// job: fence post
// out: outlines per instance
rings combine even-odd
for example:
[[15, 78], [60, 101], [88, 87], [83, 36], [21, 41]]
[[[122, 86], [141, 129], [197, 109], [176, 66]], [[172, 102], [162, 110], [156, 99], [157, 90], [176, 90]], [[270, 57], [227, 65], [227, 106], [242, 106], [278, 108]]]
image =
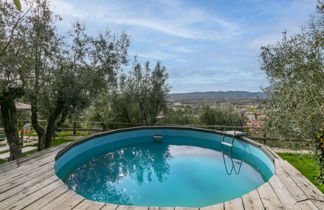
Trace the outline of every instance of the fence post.
[[24, 126], [22, 126], [21, 131], [21, 147], [23, 147], [24, 141]]
[[75, 137], [76, 133], [76, 122], [74, 120], [73, 125], [73, 134]]

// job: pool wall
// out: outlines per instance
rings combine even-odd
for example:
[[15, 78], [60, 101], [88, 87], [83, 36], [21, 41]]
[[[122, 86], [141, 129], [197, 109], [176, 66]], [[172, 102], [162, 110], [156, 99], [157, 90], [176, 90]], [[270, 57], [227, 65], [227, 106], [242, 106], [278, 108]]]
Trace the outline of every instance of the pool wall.
[[[215, 149], [219, 149], [224, 135], [226, 142], [232, 142], [232, 136], [219, 131], [189, 127], [167, 126], [150, 126], [148, 127], [140, 127], [121, 129], [96, 134], [83, 138], [72, 143], [67, 147], [59, 152], [56, 157], [55, 169], [56, 175], [62, 179], [72, 170], [79, 165], [91, 159], [107, 152], [107, 148], [111, 150], [133, 144], [139, 144], [152, 142], [154, 135], [161, 135], [164, 137], [172, 137], [172, 143], [194, 145], [203, 147], [207, 145], [215, 147]], [[234, 154], [240, 154], [240, 158], [244, 161], [259, 168], [261, 173], [265, 180], [267, 180], [275, 173], [274, 160], [274, 155], [268, 151], [264, 145], [255, 142], [246, 138], [242, 138], [236, 137], [233, 144], [233, 148]], [[177, 142], [177, 137], [187, 137], [187, 142], [181, 141]], [[131, 139], [131, 141], [127, 141], [127, 139]]]

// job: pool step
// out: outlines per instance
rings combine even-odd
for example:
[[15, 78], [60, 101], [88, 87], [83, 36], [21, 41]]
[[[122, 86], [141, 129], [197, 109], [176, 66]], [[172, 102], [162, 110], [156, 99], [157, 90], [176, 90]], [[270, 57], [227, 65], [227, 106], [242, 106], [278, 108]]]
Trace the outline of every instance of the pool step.
[[153, 138], [153, 142], [162, 142], [163, 140], [163, 136], [161, 135], [154, 135]]
[[220, 143], [229, 147], [232, 147], [233, 145], [224, 141], [223, 141]]
[[224, 131], [224, 133], [230, 135], [234, 137], [238, 137], [245, 136], [248, 134], [245, 132], [235, 130], [231, 130], [229, 131]]

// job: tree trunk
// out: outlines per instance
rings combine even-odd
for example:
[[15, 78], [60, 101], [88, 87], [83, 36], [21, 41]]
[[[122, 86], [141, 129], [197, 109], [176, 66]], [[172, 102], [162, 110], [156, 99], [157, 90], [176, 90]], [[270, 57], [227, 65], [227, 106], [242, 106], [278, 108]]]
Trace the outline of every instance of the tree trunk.
[[44, 135], [44, 129], [39, 125], [38, 118], [37, 98], [38, 97], [31, 97], [31, 121], [32, 125], [36, 132], [38, 137], [38, 151], [41, 151], [44, 147], [44, 145], [42, 139]]
[[44, 135], [42, 139], [43, 145], [45, 147], [41, 149], [44, 149], [49, 148], [51, 143], [51, 141], [56, 129], [56, 122], [63, 110], [64, 106], [64, 102], [57, 102], [57, 104], [54, 110], [51, 114], [49, 118], [48, 118], [46, 130]]
[[17, 121], [17, 114], [14, 100], [15, 98], [19, 98], [23, 95], [23, 91], [21, 89], [17, 88], [10, 88], [3, 92], [2, 96], [0, 98], [1, 112], [2, 116], [2, 120], [4, 127], [4, 129], [9, 146], [10, 154], [9, 160], [14, 160], [19, 158], [22, 156], [22, 152], [19, 143], [19, 139]]

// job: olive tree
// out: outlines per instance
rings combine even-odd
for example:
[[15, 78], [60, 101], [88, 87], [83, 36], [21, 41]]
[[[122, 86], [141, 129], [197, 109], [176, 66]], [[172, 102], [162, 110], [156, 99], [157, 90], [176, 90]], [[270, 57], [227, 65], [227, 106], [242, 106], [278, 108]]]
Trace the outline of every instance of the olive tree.
[[162, 119], [158, 121], [159, 123], [160, 124], [165, 125], [169, 124], [184, 125], [190, 125], [197, 124], [197, 110], [193, 108], [189, 107], [172, 107], [168, 108]]
[[25, 24], [25, 28], [22, 32], [25, 40], [22, 51], [25, 56], [24, 69], [20, 74], [21, 83], [25, 91], [27, 100], [31, 102], [31, 118], [32, 124], [37, 133], [39, 141], [38, 146], [39, 151], [49, 147], [54, 133], [58, 125], [64, 122], [66, 118], [72, 113], [78, 113], [87, 107], [107, 85], [111, 79], [115, 76], [120, 66], [127, 62], [126, 56], [129, 43], [127, 35], [123, 34], [119, 36], [114, 35], [108, 30], [95, 36], [89, 36], [86, 32], [85, 26], [77, 22], [73, 26], [71, 30], [68, 34], [62, 35], [58, 34], [55, 24], [61, 18], [53, 15], [50, 9], [48, 0], [37, 0], [35, 6], [31, 11], [31, 15], [26, 18]]
[[[59, 53], [50, 64], [42, 75], [39, 81], [33, 80], [34, 88], [31, 89], [32, 94], [31, 100], [33, 101], [32, 105], [33, 125], [39, 136], [39, 149], [48, 148], [55, 130], [58, 124], [64, 122], [66, 117], [72, 113], [78, 113], [91, 104], [91, 103], [101, 91], [106, 89], [105, 87], [111, 78], [115, 76], [117, 70], [122, 63], [126, 62], [126, 58], [128, 43], [128, 39], [125, 34], [119, 38], [113, 37], [109, 33], [101, 34], [97, 37], [89, 37], [85, 32], [85, 28], [79, 24], [75, 24], [73, 33], [71, 33], [72, 45], [60, 45]], [[42, 128], [38, 120], [38, 115], [46, 119], [46, 125]], [[41, 90], [36, 88], [41, 84]]]
[[143, 69], [142, 65], [135, 61], [132, 70], [129, 72], [120, 74], [118, 79], [114, 84], [107, 94], [103, 95], [93, 108], [93, 114], [92, 118], [101, 121], [110, 121], [126, 123], [127, 125], [140, 124], [151, 125], [157, 123], [158, 115], [162, 113], [166, 110], [167, 98], [170, 88], [167, 82], [168, 76], [166, 72], [166, 68], [157, 62], [153, 70], [150, 66], [149, 62], [146, 62]]
[[17, 120], [17, 114], [15, 104], [15, 100], [22, 97], [24, 94], [24, 90], [20, 78], [20, 72], [23, 71], [24, 65], [24, 55], [21, 50], [24, 44], [24, 34], [20, 32], [26, 29], [22, 23], [32, 7], [32, 5], [23, 13], [19, 13], [15, 7], [10, 3], [6, 1], [0, 1], [0, 95], [1, 117], [9, 147], [10, 153], [9, 159], [12, 160], [16, 159], [22, 156], [22, 155], [19, 143]]
[[[319, 2], [317, 18], [313, 19], [309, 27], [303, 29], [301, 33], [290, 37], [284, 32], [283, 37], [277, 44], [267, 46], [261, 48], [261, 68], [267, 75], [270, 85], [265, 90], [268, 97], [269, 110], [267, 114], [268, 118], [266, 125], [267, 131], [286, 137], [292, 137], [302, 139], [313, 139], [318, 135], [323, 133], [324, 105], [323, 101], [324, 97], [324, 70], [323, 66], [324, 26], [323, 5]], [[320, 155], [323, 155], [323, 146], [320, 150]], [[323, 161], [321, 164], [323, 177]]]
[[245, 117], [241, 115], [242, 114], [231, 105], [230, 104], [218, 105], [211, 106], [208, 104], [202, 104], [199, 110], [199, 123], [203, 125], [214, 125], [235, 126], [242, 126], [244, 125]]
[[296, 137], [304, 139], [312, 138], [323, 129], [323, 119], [324, 103], [323, 105], [324, 91], [323, 86], [324, 82], [323, 61], [323, 40], [317, 39], [317, 35], [321, 32], [323, 36], [323, 28], [313, 28], [312, 30], [303, 32], [295, 36], [289, 37], [285, 34], [282, 40], [276, 45], [272, 46], [262, 47], [261, 57], [262, 59], [262, 68], [267, 74], [270, 86], [265, 89], [270, 107], [268, 114], [269, 118], [267, 122], [267, 127], [270, 131], [277, 132], [282, 135]]
[[0, 39], [0, 101], [2, 118], [11, 153], [10, 159], [15, 159], [21, 157], [17, 127], [17, 118], [14, 100], [23, 96], [31, 105], [31, 120], [39, 138], [38, 149], [41, 150], [50, 146], [51, 140], [57, 126], [64, 121], [66, 117], [73, 113], [79, 112], [91, 104], [102, 90], [106, 90], [110, 82], [114, 80], [120, 67], [127, 62], [127, 52], [129, 41], [126, 34], [114, 35], [108, 30], [95, 36], [89, 36], [82, 24], [76, 23], [68, 34], [62, 35], [58, 33], [55, 25], [61, 18], [53, 14], [49, 7], [49, 0], [25, 1], [29, 7], [25, 13], [18, 12], [14, 5], [6, 1], [0, 1]]

